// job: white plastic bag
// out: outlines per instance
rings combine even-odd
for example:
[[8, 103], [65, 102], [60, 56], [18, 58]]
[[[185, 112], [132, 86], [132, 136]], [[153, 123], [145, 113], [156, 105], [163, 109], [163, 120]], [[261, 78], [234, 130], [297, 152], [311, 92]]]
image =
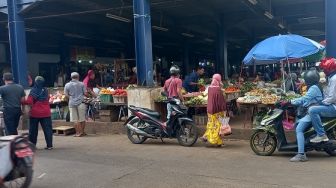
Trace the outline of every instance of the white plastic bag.
[[4, 179], [10, 172], [12, 170], [13, 166], [10, 154], [10, 142], [0, 142], [0, 159], [1, 163], [0, 164], [0, 179]]
[[229, 124], [230, 117], [222, 117], [224, 118], [220, 118], [221, 126], [219, 135], [223, 137], [223, 136], [227, 136], [232, 134], [231, 128]]

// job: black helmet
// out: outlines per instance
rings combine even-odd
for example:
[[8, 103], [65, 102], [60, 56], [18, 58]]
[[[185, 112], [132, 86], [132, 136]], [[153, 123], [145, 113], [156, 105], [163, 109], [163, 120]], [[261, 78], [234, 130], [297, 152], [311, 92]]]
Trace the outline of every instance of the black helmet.
[[307, 71], [304, 73], [304, 79], [307, 86], [317, 85], [319, 83], [320, 77], [320, 76], [317, 70], [316, 69], [312, 69]]
[[180, 74], [180, 70], [178, 66], [175, 65], [171, 67], [170, 70], [170, 75], [175, 76], [176, 76]]

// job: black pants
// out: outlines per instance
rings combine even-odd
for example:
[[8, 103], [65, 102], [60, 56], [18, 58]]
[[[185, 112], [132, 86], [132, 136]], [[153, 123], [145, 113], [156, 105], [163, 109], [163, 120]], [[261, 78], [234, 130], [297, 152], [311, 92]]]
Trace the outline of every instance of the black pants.
[[35, 146], [37, 142], [38, 132], [38, 127], [39, 123], [40, 123], [43, 130], [47, 147], [53, 147], [53, 137], [52, 124], [51, 117], [41, 118], [35, 118], [31, 117], [30, 120], [29, 135], [29, 139]]
[[8, 135], [17, 135], [18, 133], [17, 129], [18, 127], [21, 114], [22, 113], [21, 108], [4, 108], [4, 109], [3, 113], [5, 126], [7, 136]]

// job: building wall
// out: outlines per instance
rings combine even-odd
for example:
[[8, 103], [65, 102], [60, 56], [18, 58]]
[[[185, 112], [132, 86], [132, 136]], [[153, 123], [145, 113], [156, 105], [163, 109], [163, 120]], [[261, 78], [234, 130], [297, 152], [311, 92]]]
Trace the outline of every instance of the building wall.
[[28, 71], [32, 74], [30, 75], [35, 76], [39, 74], [39, 63], [59, 63], [60, 61], [60, 55], [56, 54], [44, 54], [32, 53], [28, 53]]

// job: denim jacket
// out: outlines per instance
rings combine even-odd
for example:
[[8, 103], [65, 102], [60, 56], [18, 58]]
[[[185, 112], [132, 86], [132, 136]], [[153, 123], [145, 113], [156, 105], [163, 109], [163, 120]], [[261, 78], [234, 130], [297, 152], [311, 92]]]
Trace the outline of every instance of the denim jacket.
[[314, 85], [310, 87], [305, 95], [299, 98], [291, 100], [291, 104], [298, 106], [298, 114], [297, 114], [299, 118], [303, 116], [304, 115], [304, 117], [299, 120], [308, 122], [311, 121], [309, 116], [307, 113], [305, 116], [305, 112], [306, 114], [305, 109], [307, 108], [311, 105], [316, 104], [321, 104], [323, 97], [322, 91], [320, 89], [317, 85]]

